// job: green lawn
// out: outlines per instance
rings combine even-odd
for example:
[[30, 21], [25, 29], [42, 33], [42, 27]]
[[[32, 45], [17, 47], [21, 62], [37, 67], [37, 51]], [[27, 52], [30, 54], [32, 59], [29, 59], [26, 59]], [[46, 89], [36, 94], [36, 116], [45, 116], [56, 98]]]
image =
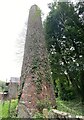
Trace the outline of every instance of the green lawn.
[[71, 113], [71, 115], [83, 115], [84, 117], [84, 104], [83, 106], [81, 100], [75, 99], [76, 100], [67, 101], [63, 101], [58, 98], [56, 100], [57, 105], [58, 109], [57, 107], [58, 110]]
[[[9, 105], [9, 101], [5, 101], [3, 105], [0, 101], [0, 118], [5, 118], [9, 117], [9, 112], [8, 111]], [[17, 100], [12, 100], [10, 106], [10, 117], [14, 117], [15, 113], [15, 109], [17, 105]]]

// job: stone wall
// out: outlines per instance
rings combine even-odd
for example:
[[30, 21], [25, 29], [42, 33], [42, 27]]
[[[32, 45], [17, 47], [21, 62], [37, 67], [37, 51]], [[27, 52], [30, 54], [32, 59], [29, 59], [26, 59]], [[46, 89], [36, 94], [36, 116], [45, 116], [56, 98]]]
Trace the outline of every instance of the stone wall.
[[14, 99], [18, 98], [18, 84], [16, 83], [9, 82], [11, 83], [8, 85], [8, 89], [9, 99]]
[[4, 92], [0, 92], [0, 100], [3, 100], [1, 99], [5, 100], [14, 99], [18, 98], [18, 83], [12, 83], [10, 82], [7, 86], [6, 84], [5, 91]]
[[54, 118], [61, 118], [59, 119], [64, 118], [69, 120], [73, 119], [74, 120], [78, 119], [79, 120], [84, 120], [84, 116], [72, 115], [70, 113], [62, 112], [61, 111], [52, 109], [52, 111]]
[[56, 118], [60, 120], [62, 119], [65, 120], [84, 120], [84, 116], [72, 115], [70, 113], [62, 112], [58, 110], [52, 109], [48, 114], [48, 118]]

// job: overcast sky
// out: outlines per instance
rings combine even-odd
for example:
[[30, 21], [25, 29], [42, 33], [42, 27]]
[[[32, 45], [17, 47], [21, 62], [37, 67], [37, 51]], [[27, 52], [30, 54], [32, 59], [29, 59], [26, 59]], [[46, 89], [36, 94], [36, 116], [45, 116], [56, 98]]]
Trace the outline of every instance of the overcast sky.
[[17, 51], [17, 47], [18, 39], [24, 28], [25, 24], [26, 20], [27, 21], [29, 9], [32, 6], [30, 5], [36, 4], [38, 5], [44, 14], [45, 15], [47, 14], [49, 10], [48, 9], [47, 4], [53, 1], [54, 0], [0, 0], [0, 80], [6, 80], [6, 78], [9, 79], [11, 77], [19, 77], [21, 72], [21, 63], [22, 59], [20, 58], [18, 58]]
[[44, 14], [48, 13], [48, 10], [47, 3], [51, 2], [53, 0], [0, 0], [0, 80], [6, 80], [6, 78], [9, 79], [11, 77], [18, 77], [20, 76], [21, 68], [21, 61], [18, 57], [17, 52], [17, 48], [18, 38], [22, 32], [24, 28], [25, 24], [26, 20], [27, 21], [29, 9], [32, 6], [30, 5], [37, 4], [39, 6]]

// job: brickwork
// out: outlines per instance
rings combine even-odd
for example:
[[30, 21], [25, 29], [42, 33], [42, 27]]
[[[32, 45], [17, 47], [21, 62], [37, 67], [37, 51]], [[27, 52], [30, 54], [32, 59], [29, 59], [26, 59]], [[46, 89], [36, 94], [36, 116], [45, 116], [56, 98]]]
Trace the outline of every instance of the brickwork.
[[20, 94], [21, 96], [18, 107], [18, 117], [22, 118], [26, 117], [24, 118], [33, 117], [31, 116], [35, 113], [34, 112], [38, 111], [37, 106], [37, 101], [46, 100], [48, 100], [51, 106], [54, 107], [55, 107], [56, 103], [55, 102], [55, 96], [53, 88], [53, 83], [51, 78], [49, 62], [48, 57], [45, 41], [42, 25], [41, 18], [41, 12], [39, 8], [35, 5], [33, 5], [30, 9], [28, 23], [28, 25], [26, 39], [24, 51], [24, 55], [22, 68], [21, 77], [20, 89], [22, 94]]

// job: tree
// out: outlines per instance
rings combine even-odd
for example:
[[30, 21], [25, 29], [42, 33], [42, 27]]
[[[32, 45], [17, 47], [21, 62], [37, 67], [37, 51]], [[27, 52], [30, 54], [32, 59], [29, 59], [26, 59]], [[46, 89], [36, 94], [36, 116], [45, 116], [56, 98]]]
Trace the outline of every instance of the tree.
[[84, 101], [84, 93], [83, 95], [84, 87], [84, 82], [83, 78], [84, 70], [84, 34], [84, 11], [83, 13], [84, 7], [84, 3], [80, 3], [80, 2], [75, 5], [72, 3], [64, 2], [60, 2], [58, 3], [54, 2], [49, 5], [50, 11], [50, 12], [45, 22], [45, 32], [48, 49], [50, 55], [50, 59], [52, 70], [55, 76], [59, 78], [64, 75], [69, 82], [70, 85], [71, 83], [75, 91], [77, 91], [78, 95], [82, 97], [82, 101]]

